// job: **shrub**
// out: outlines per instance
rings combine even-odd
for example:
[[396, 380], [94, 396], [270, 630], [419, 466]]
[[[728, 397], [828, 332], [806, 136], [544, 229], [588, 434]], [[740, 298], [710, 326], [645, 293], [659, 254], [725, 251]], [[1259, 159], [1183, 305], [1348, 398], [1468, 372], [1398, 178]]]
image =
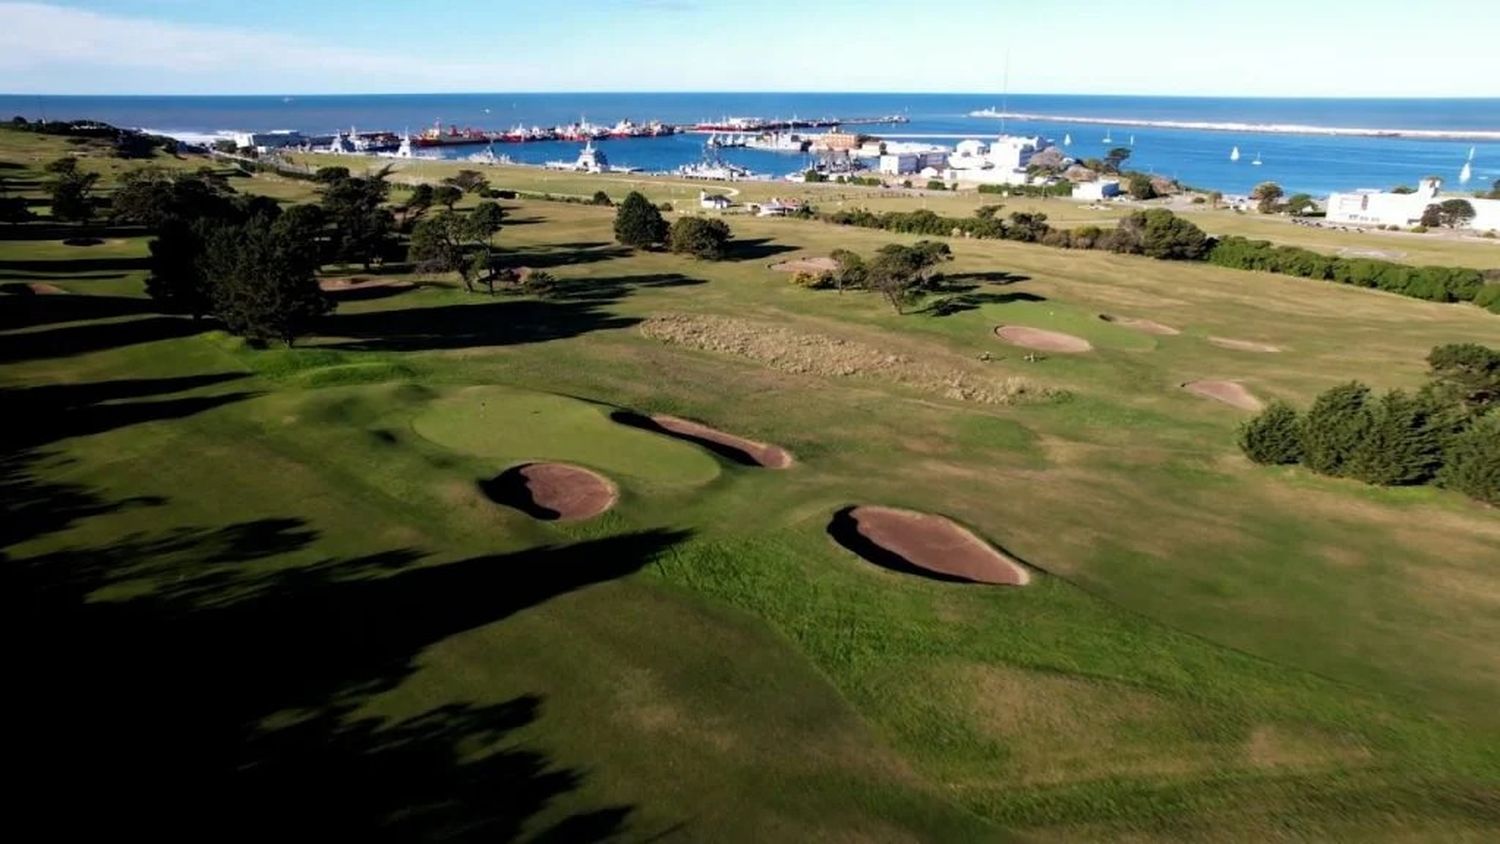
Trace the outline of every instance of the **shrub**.
[[933, 190], [942, 191], [947, 189], [947, 184], [940, 180], [934, 179], [928, 181], [926, 187], [929, 190]]
[[[1419, 224], [1414, 226], [1409, 230], [1413, 233], [1418, 233], [1420, 234], [1429, 232], [1429, 228], [1427, 225]], [[1399, 230], [1399, 227], [1392, 227], [1395, 229]]]
[[1275, 401], [1259, 414], [1241, 427], [1239, 435], [1239, 445], [1248, 458], [1257, 463], [1271, 465], [1293, 464], [1301, 461], [1303, 453], [1298, 413], [1293, 407], [1283, 401]]
[[590, 201], [592, 205], [607, 207], [612, 207], [614, 203], [605, 191], [599, 189], [593, 195]]
[[632, 190], [618, 206], [614, 223], [615, 240], [625, 245], [637, 248], [649, 248], [664, 241], [667, 237], [668, 227], [659, 210], [643, 195]]
[[1349, 458], [1346, 470], [1348, 476], [1376, 485], [1403, 485], [1424, 483], [1433, 479], [1442, 464], [1443, 451], [1452, 430], [1451, 417], [1430, 394], [1411, 396], [1397, 389], [1385, 395], [1373, 409], [1370, 427]]
[[792, 284], [809, 289], [829, 289], [835, 286], [834, 276], [831, 272], [812, 273], [800, 271], [793, 274], [790, 280]]
[[688, 254], [700, 259], [711, 260], [719, 260], [725, 257], [731, 234], [729, 227], [723, 220], [692, 216], [678, 218], [671, 226], [668, 239], [670, 251], [681, 254]]
[[1443, 468], [1437, 477], [1440, 483], [1486, 503], [1500, 506], [1500, 411], [1493, 411], [1475, 420], [1464, 430], [1449, 441]]
[[1482, 286], [1476, 293], [1473, 300], [1475, 304], [1494, 313], [1500, 314], [1500, 284], [1492, 283]]
[[1211, 244], [1204, 232], [1191, 222], [1177, 216], [1165, 208], [1131, 213], [1120, 221], [1113, 239], [1113, 251], [1133, 253], [1166, 260], [1196, 260], [1207, 254]]
[[1304, 464], [1314, 471], [1324, 475], [1341, 476], [1347, 474], [1349, 462], [1369, 433], [1374, 421], [1368, 405], [1370, 389], [1356, 381], [1327, 390], [1317, 398], [1301, 420], [1300, 435]]

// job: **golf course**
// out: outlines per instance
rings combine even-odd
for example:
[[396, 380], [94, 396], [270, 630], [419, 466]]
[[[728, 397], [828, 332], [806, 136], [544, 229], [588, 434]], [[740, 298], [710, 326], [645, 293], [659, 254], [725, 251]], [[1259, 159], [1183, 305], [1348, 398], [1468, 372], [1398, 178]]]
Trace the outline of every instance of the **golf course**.
[[[33, 218], [0, 225], [0, 396], [9, 422], [0, 473], [6, 511], [0, 553], [16, 670], [7, 725], [24, 825], [198, 837], [501, 841], [1494, 840], [1500, 837], [1500, 510], [1440, 485], [1379, 486], [1249, 461], [1236, 443], [1239, 427], [1272, 401], [1306, 407], [1326, 389], [1357, 379], [1380, 391], [1422, 387], [1432, 347], [1461, 342], [1500, 348], [1500, 317], [1468, 302], [1436, 302], [1288, 275], [995, 239], [948, 237], [941, 287], [897, 308], [872, 289], [820, 289], [772, 265], [923, 241], [916, 235], [744, 211], [775, 196], [823, 210], [1044, 213], [1055, 226], [1113, 225], [1130, 207], [1095, 210], [1063, 200], [809, 184], [702, 184], [670, 178], [482, 167], [505, 215], [492, 241], [497, 265], [550, 283], [481, 285], [401, 259], [324, 262], [316, 276], [334, 305], [291, 343], [248, 341], [214, 318], [171, 312], [146, 293], [154, 230], [108, 219], [63, 224], [48, 205], [49, 162], [73, 154], [107, 199], [136, 167], [219, 172], [235, 195], [291, 205], [320, 202], [320, 183], [183, 151], [128, 161], [66, 138], [0, 128], [0, 177]], [[1239, 234], [1335, 255], [1376, 248], [1408, 263], [1500, 268], [1500, 245], [1473, 237], [1317, 230], [1268, 216], [1199, 208], [1182, 214], [1210, 235]], [[699, 214], [698, 192], [733, 189], [722, 261], [620, 244], [614, 206], [638, 190], [670, 221]], [[460, 162], [397, 162], [388, 206], [466, 167]], [[372, 158], [317, 155], [293, 163], [375, 170]]]

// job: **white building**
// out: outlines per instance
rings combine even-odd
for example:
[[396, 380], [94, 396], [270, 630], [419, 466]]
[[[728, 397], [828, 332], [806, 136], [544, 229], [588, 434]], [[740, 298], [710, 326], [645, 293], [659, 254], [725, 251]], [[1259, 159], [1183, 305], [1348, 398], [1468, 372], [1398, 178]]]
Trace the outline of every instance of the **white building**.
[[299, 132], [294, 130], [278, 130], [264, 133], [238, 132], [231, 134], [236, 147], [241, 149], [252, 148], [262, 153], [269, 150], [290, 147], [301, 146], [311, 141]]
[[1048, 145], [1041, 137], [1021, 137], [1005, 135], [990, 143], [972, 139], [960, 141], [953, 152], [948, 155], [945, 176], [948, 180], [974, 184], [999, 184], [1017, 185], [1026, 184], [1028, 180], [1025, 170], [1033, 155]]
[[723, 194], [710, 194], [705, 191], [700, 191], [700, 195], [699, 200], [701, 208], [711, 210], [723, 210], [729, 207], [732, 203], [729, 197]]
[[918, 154], [886, 154], [879, 157], [877, 169], [883, 175], [900, 175], [916, 173], [921, 169], [919, 165], [920, 160]]
[[1083, 182], [1074, 185], [1071, 195], [1074, 200], [1091, 201], [1099, 201], [1120, 195], [1120, 181], [1113, 179], [1100, 179], [1095, 181]]
[[1415, 193], [1402, 194], [1373, 190], [1361, 190], [1349, 193], [1332, 193], [1328, 199], [1326, 217], [1329, 222], [1349, 224], [1410, 226], [1418, 224], [1428, 205], [1439, 204], [1448, 199], [1465, 199], [1474, 209], [1477, 215], [1468, 223], [1468, 228], [1481, 231], [1500, 230], [1500, 199], [1481, 199], [1463, 195], [1444, 195], [1441, 190], [1442, 180], [1434, 178], [1422, 179]]

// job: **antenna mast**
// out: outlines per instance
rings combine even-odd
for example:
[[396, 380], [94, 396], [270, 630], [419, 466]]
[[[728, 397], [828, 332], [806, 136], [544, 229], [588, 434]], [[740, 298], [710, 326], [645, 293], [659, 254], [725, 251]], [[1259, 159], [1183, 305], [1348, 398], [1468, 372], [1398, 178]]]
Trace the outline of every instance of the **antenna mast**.
[[1001, 135], [1006, 134], [1006, 116], [1008, 113], [1008, 87], [1010, 60], [1010, 49], [1007, 45], [1005, 56], [1002, 93], [1001, 126]]

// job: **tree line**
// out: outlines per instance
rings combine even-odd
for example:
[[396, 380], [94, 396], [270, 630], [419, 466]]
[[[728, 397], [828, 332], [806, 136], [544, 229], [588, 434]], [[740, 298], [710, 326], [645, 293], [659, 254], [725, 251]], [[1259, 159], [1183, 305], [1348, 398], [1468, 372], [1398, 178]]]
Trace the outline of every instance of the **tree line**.
[[1167, 260], [1203, 261], [1225, 267], [1271, 272], [1380, 289], [1430, 301], [1449, 302], [1470, 301], [1495, 313], [1500, 313], [1500, 285], [1481, 270], [1460, 267], [1414, 266], [1364, 258], [1348, 258], [1318, 254], [1309, 250], [1238, 237], [1212, 238], [1190, 221], [1163, 209], [1136, 211], [1123, 217], [1114, 228], [1087, 225], [1071, 229], [1050, 227], [1044, 213], [1015, 212], [1003, 220], [998, 214], [999, 206], [982, 206], [973, 217], [944, 216], [928, 210], [875, 213], [865, 209], [845, 210], [819, 215], [824, 222], [934, 237], [963, 237], [1012, 240], [1071, 249], [1095, 249]]
[[1500, 505], [1500, 351], [1476, 344], [1452, 344], [1435, 347], [1428, 356], [1429, 383], [1414, 393], [1394, 389], [1378, 397], [1363, 383], [1351, 382], [1326, 389], [1304, 413], [1284, 402], [1274, 402], [1239, 429], [1239, 446], [1253, 462], [1270, 465], [1300, 464], [1319, 474], [1356, 479], [1374, 485], [1439, 484], [1493, 505]]

